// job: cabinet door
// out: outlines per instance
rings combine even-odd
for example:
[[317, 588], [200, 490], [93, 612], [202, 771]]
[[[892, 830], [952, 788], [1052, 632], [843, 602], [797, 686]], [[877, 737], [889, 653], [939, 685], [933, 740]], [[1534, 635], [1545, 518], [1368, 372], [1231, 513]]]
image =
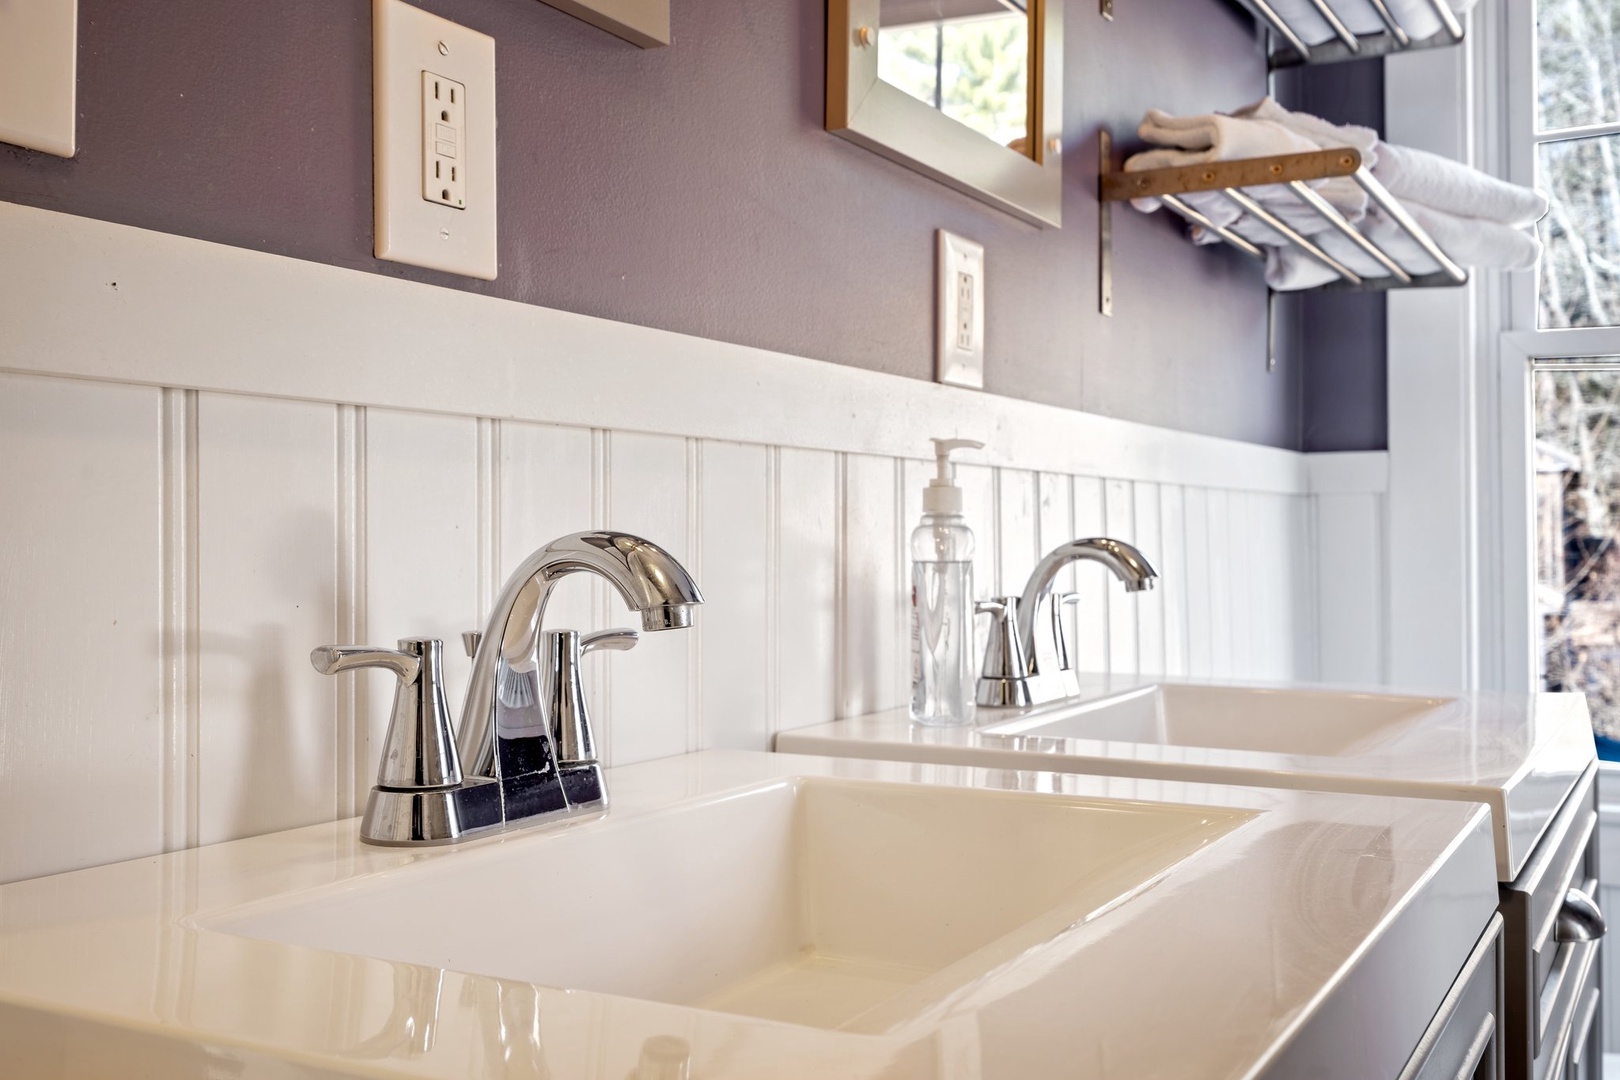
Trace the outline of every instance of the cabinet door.
[[1398, 1080], [1502, 1080], [1503, 1063], [1501, 1013], [1504, 955], [1502, 943], [1503, 919], [1500, 913], [1494, 915], [1402, 1072]]

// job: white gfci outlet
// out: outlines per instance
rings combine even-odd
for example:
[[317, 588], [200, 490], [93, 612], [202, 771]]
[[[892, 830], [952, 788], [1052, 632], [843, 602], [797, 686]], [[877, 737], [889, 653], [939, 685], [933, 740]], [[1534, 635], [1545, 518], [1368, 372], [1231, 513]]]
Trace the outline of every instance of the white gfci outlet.
[[373, 0], [375, 254], [379, 258], [491, 280], [497, 276], [495, 50], [493, 38], [396, 0]]
[[465, 209], [466, 179], [465, 159], [466, 129], [465, 111], [466, 88], [463, 84], [425, 70], [422, 74], [422, 101], [423, 199], [459, 209]]
[[943, 230], [937, 230], [937, 286], [936, 377], [939, 382], [974, 388], [983, 388], [984, 342], [984, 250], [982, 245]]

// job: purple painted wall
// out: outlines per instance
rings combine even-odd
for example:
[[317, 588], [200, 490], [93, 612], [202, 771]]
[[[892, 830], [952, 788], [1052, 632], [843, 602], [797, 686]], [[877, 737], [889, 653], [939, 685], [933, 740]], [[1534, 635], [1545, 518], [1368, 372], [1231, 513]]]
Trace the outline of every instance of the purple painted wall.
[[[1308, 357], [1303, 389], [1300, 449], [1308, 452], [1385, 450], [1388, 444], [1386, 294], [1381, 292], [1311, 292], [1290, 298], [1295, 307], [1293, 355]], [[1382, 131], [1384, 124], [1383, 60], [1369, 62], [1345, 63], [1296, 70], [1278, 79], [1278, 95], [1290, 106], [1342, 123], [1354, 123]]]
[[533, 0], [424, 0], [422, 6], [497, 38], [500, 144], [500, 278], [487, 284], [373, 260], [371, 232], [370, 24], [368, 0], [81, 0], [80, 157], [72, 162], [0, 146], [0, 199], [925, 379], [932, 377], [933, 231], [942, 226], [987, 246], [987, 385], [993, 392], [1162, 425], [1288, 447], [1300, 446], [1303, 381], [1295, 363], [1264, 371], [1265, 291], [1255, 267], [1231, 252], [1190, 249], [1169, 219], [1116, 211], [1115, 317], [1096, 313], [1095, 133], [1102, 123], [1127, 136], [1148, 105], [1186, 112], [1235, 107], [1264, 93], [1265, 75], [1248, 18], [1224, 0], [1130, 0], [1105, 24], [1093, 0], [1069, 2], [1066, 17], [1066, 167], [1063, 229], [1039, 231], [823, 131], [824, 0], [673, 0], [673, 47], [645, 52]]

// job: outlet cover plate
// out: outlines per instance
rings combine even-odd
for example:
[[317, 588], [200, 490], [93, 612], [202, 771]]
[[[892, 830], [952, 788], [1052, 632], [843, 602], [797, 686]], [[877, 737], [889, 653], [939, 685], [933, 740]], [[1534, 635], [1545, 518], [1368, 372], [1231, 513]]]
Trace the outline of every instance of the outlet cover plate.
[[[497, 276], [495, 39], [397, 0], [373, 0], [375, 254], [378, 258], [490, 280]], [[435, 162], [434, 147], [424, 147], [424, 72], [455, 82], [466, 99], [458, 116], [465, 121], [465, 140], [456, 148], [459, 156], [457, 199], [465, 199], [464, 208], [425, 198], [424, 172]]]
[[76, 154], [76, 102], [77, 0], [0, 0], [0, 141], [68, 158]]
[[936, 377], [939, 382], [978, 389], [983, 387], [984, 351], [984, 250], [982, 245], [941, 229], [937, 231], [936, 313]]

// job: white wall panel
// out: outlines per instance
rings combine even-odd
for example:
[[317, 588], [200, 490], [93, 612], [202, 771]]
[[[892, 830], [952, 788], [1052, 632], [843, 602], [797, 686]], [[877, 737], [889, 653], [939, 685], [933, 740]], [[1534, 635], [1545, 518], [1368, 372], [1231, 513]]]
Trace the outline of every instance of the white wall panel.
[[771, 556], [768, 453], [762, 446], [706, 441], [700, 444], [699, 545], [696, 576], [707, 602], [697, 615], [701, 678], [698, 717], [700, 746], [763, 750], [770, 749], [769, 667], [774, 635], [770, 620]]
[[[1144, 673], [1161, 674], [1165, 672], [1166, 634], [1163, 592], [1157, 588], [1134, 594], [1124, 593], [1122, 584], [1110, 579], [1109, 587], [1119, 589], [1126, 602], [1136, 607], [1139, 668]], [[1163, 561], [1163, 546], [1161, 524], [1161, 495], [1158, 483], [1138, 482], [1133, 485], [1135, 536], [1134, 543], [1155, 566]]]
[[[478, 582], [480, 560], [478, 423], [476, 419], [374, 409], [367, 411], [365, 461], [365, 644], [390, 647], [401, 637], [431, 637], [443, 639], [446, 692], [453, 712], [458, 713], [464, 698], [469, 664], [459, 634], [479, 627], [486, 613], [480, 600]], [[363, 767], [375, 771], [386, 731], [393, 688], [386, 673], [358, 674], [365, 708]]]
[[[597, 657], [595, 662], [608, 664], [609, 691], [599, 734], [608, 764], [625, 764], [683, 753], [691, 747], [689, 726], [695, 723], [691, 702], [694, 635], [681, 629], [644, 634], [634, 650]], [[684, 565], [694, 566], [690, 475], [694, 453], [685, 438], [613, 432], [609, 437], [606, 470], [608, 489], [606, 528], [636, 534], [659, 544]], [[608, 624], [639, 627], [639, 619], [627, 611], [617, 595], [608, 597]], [[700, 619], [713, 616], [706, 608], [697, 614]], [[700, 569], [694, 575], [702, 585]]]
[[[588, 429], [505, 421], [500, 424], [498, 440], [500, 454], [497, 588], [535, 550], [560, 536], [595, 528], [598, 514], [593, 482], [593, 434]], [[587, 575], [577, 574], [562, 578], [553, 589], [545, 619], [547, 628], [599, 629], [594, 624], [593, 593], [598, 586]], [[487, 616], [488, 610], [481, 610], [480, 621]]]
[[197, 403], [197, 569], [199, 708], [199, 839], [203, 844], [329, 820], [337, 809], [337, 744], [340, 734], [335, 681], [312, 670], [307, 659], [313, 646], [331, 643], [337, 629], [337, 411], [334, 405], [201, 393]]
[[[1140, 670], [1140, 653], [1137, 633], [1138, 621], [1137, 596], [1123, 593], [1110, 573], [1099, 567], [1081, 567], [1076, 573], [1101, 580], [1108, 597], [1109, 641], [1108, 668], [1111, 672], [1133, 674]], [[1131, 482], [1111, 479], [1104, 483], [1104, 499], [1105, 535], [1134, 544], [1136, 539], [1135, 516], [1135, 502]]]
[[1173, 676], [1188, 675], [1188, 636], [1189, 624], [1187, 604], [1188, 578], [1184, 490], [1180, 485], [1165, 484], [1160, 487], [1160, 539], [1154, 565], [1160, 575], [1156, 588], [1161, 597], [1164, 632], [1164, 673]]
[[[1071, 477], [1043, 472], [1037, 476], [1037, 554], [1043, 555], [1062, 543], [1078, 538], [1074, 520], [1074, 484]], [[1060, 570], [1053, 584], [1053, 592], [1060, 595], [1074, 590], [1075, 570], [1072, 564]], [[1064, 609], [1065, 626], [1072, 650], [1077, 640], [1078, 605], [1069, 604]]]
[[[1075, 612], [1077, 627], [1074, 664], [1079, 671], [1105, 672], [1110, 670], [1110, 607], [1114, 599], [1108, 592], [1104, 573], [1097, 567], [1078, 567], [1073, 572], [1073, 590], [1080, 597]], [[1075, 539], [1108, 535], [1104, 485], [1102, 479], [1091, 477], [1075, 477], [1073, 485], [1073, 518]]]
[[164, 629], [160, 612], [161, 390], [16, 375], [0, 375], [0, 816], [9, 824], [0, 847], [0, 883], [155, 852], [161, 843], [161, 788], [165, 722], [160, 689]]
[[897, 478], [900, 474], [896, 460], [865, 455], [845, 455], [843, 465], [844, 515], [842, 543], [844, 572], [841, 599], [841, 631], [839, 716], [855, 716], [903, 705], [902, 686], [909, 657], [905, 651], [904, 630], [908, 614], [906, 585], [901, 580], [903, 535], [898, 523]]
[[1186, 602], [1187, 651], [1187, 673], [1193, 677], [1211, 677], [1214, 672], [1214, 576], [1211, 571], [1210, 492], [1205, 488], [1187, 487], [1184, 492], [1185, 566], [1182, 591]]
[[997, 526], [998, 570], [1003, 594], [1021, 593], [1039, 556], [1039, 512], [1035, 474], [1024, 470], [999, 469], [997, 479]]
[[1317, 661], [1321, 680], [1376, 685], [1385, 679], [1383, 625], [1386, 582], [1383, 548], [1382, 495], [1355, 493], [1318, 496], [1315, 500], [1316, 575], [1318, 580]]
[[1210, 585], [1208, 636], [1210, 644], [1210, 674], [1217, 678], [1230, 678], [1236, 673], [1237, 651], [1234, 646], [1234, 637], [1238, 632], [1234, 595], [1239, 585], [1234, 579], [1231, 526], [1232, 494], [1221, 489], [1208, 489], [1207, 494], [1207, 579]]
[[830, 452], [781, 448], [777, 460], [776, 552], [776, 631], [777, 655], [774, 659], [777, 681], [776, 721], [779, 731], [828, 721], [838, 713], [838, 654], [837, 650], [839, 561], [838, 457]]

